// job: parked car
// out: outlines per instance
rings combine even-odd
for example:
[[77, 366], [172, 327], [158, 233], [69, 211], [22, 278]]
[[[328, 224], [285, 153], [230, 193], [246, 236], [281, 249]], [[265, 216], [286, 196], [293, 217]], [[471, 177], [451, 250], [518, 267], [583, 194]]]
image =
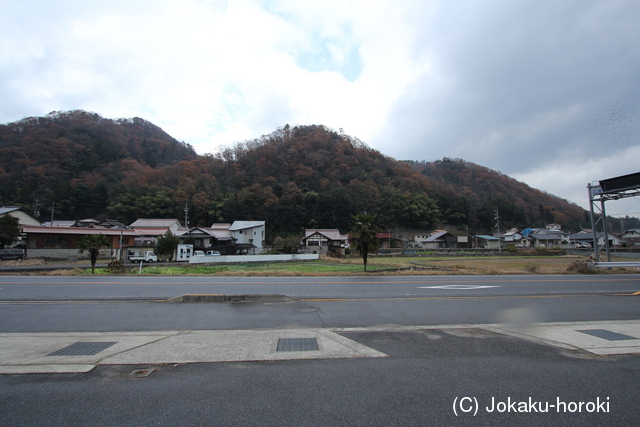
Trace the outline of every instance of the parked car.
[[199, 251], [194, 251], [193, 255], [196, 256], [205, 256], [205, 255], [204, 251], [203, 251], [197, 250]]
[[206, 256], [219, 256], [221, 255], [219, 251], [214, 250], [210, 250], [206, 252]]
[[131, 262], [144, 262], [149, 263], [154, 262], [158, 262], [158, 259], [156, 255], [151, 251], [146, 251], [143, 256], [137, 255], [129, 255], [128, 257], [128, 261]]
[[0, 260], [22, 260], [26, 258], [26, 251], [23, 249], [1, 249], [0, 252]]

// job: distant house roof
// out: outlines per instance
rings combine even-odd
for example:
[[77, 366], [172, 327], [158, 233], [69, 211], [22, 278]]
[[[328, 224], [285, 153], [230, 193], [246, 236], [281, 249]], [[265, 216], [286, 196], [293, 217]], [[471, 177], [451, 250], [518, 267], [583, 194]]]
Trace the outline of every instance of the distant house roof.
[[195, 227], [188, 230], [181, 230], [176, 234], [181, 237], [191, 235], [195, 232], [199, 232], [210, 236], [215, 238], [219, 240], [230, 240], [235, 239], [231, 236], [231, 232], [227, 229], [221, 228], [214, 229], [216, 228], [209, 228]]
[[181, 228], [179, 221], [176, 219], [152, 219], [142, 218], [137, 220], [129, 226], [135, 228], [168, 228], [176, 224]]
[[226, 229], [226, 230], [230, 229], [231, 225], [230, 223], [215, 223], [211, 225], [210, 229]]
[[339, 229], [305, 229], [305, 235], [303, 240], [305, 240], [313, 235], [319, 234], [325, 237], [329, 240], [347, 240], [349, 236], [340, 234]]
[[40, 225], [40, 221], [34, 218], [22, 210], [22, 208], [15, 206], [4, 206], [0, 208], [0, 216], [8, 215], [18, 219], [18, 223], [21, 225], [29, 225], [31, 226]]
[[134, 227], [138, 229], [137, 230], [138, 235], [143, 236], [163, 236], [167, 231], [171, 231], [169, 227], [161, 228], [154, 228], [138, 227]]
[[445, 241], [444, 237], [448, 234], [452, 234], [447, 231], [440, 231], [430, 236], [426, 239], [421, 242], [425, 243], [430, 242]]
[[2, 215], [21, 209], [20, 207], [12, 206], [2, 206], [4, 207], [0, 207], [0, 215]]
[[[593, 232], [586, 233], [584, 232], [578, 232], [580, 233], [573, 234], [569, 236], [570, 240], [578, 240], [585, 241], [592, 240], [593, 238]], [[604, 234], [600, 232], [596, 233], [597, 238], [600, 238], [604, 236]]]
[[475, 237], [486, 240], [499, 240], [499, 238], [497, 237], [492, 236], [488, 235], [476, 235]]
[[53, 222], [49, 221], [42, 223], [42, 226], [53, 227], [71, 227], [75, 226], [76, 222], [77, 221], [61, 220], [54, 220]]
[[234, 221], [232, 225], [229, 228], [229, 230], [234, 231], [263, 226], [265, 225], [265, 221]]
[[126, 236], [133, 236], [137, 238], [138, 234], [135, 230], [125, 229], [96, 228], [80, 227], [61, 227], [39, 226], [22, 226], [22, 231], [27, 234], [54, 234], [77, 235], [101, 234], [109, 236], [117, 236], [121, 235]]
[[562, 236], [558, 234], [554, 233], [545, 233], [535, 232], [528, 235], [528, 238], [536, 240], [561, 240]]

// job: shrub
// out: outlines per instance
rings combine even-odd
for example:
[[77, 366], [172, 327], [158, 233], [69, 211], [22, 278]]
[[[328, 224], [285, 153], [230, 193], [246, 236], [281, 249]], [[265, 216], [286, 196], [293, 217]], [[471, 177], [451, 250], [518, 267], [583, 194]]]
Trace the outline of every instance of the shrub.
[[123, 261], [117, 260], [113, 260], [115, 261], [112, 261], [108, 264], [107, 269], [110, 273], [115, 274], [122, 274], [124, 271], [124, 265]]
[[526, 270], [531, 273], [538, 273], [540, 268], [540, 265], [536, 264], [527, 264], [525, 267]]
[[575, 272], [581, 274], [594, 274], [598, 273], [598, 270], [591, 266], [586, 262], [583, 262], [577, 260], [570, 264], [570, 265], [567, 270], [567, 272]]

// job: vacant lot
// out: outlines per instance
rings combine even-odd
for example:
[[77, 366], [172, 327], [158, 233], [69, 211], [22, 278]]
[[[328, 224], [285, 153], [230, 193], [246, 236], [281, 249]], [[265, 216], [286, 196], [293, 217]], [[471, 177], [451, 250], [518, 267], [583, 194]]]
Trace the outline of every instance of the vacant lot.
[[[591, 273], [595, 274], [618, 273], [640, 274], [637, 268], [593, 269], [586, 267], [587, 256], [472, 256], [438, 257], [418, 256], [412, 257], [374, 256], [369, 259], [367, 273], [363, 272], [363, 259], [356, 257], [337, 258], [323, 257], [319, 261], [300, 262], [250, 263], [227, 265], [162, 265], [144, 264], [141, 271], [138, 267], [127, 266], [121, 271], [112, 271], [102, 268], [96, 269], [96, 274], [132, 274], [157, 275], [213, 275], [236, 276], [301, 276], [386, 274], [391, 275], [422, 275], [426, 274], [447, 275], [526, 274], [548, 274]], [[75, 269], [58, 271], [49, 274], [91, 274], [90, 270]]]

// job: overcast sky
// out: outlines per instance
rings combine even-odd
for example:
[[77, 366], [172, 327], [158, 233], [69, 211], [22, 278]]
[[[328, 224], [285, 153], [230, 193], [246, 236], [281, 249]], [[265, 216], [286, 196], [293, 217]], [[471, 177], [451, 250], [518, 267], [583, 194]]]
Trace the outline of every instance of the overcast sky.
[[[269, 133], [284, 125], [322, 124], [356, 137], [386, 155], [401, 160], [436, 160], [444, 157], [459, 158], [500, 171], [532, 186], [588, 208], [587, 183], [640, 171], [640, 0], [418, 0], [414, 1], [210, 0], [58, 1], [0, 0], [0, 124], [64, 110], [83, 109], [110, 118], [140, 117], [155, 123], [175, 138], [190, 144], [201, 154]], [[640, 196], [606, 204], [609, 214], [640, 217]]]

